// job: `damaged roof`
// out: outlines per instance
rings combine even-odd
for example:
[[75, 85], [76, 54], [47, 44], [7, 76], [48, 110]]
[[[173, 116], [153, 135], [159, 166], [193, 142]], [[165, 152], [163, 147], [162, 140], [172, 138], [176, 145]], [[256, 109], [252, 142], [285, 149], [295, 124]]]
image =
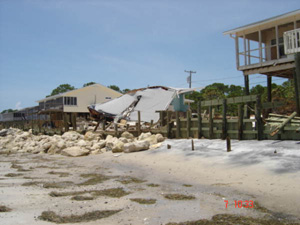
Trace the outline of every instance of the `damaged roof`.
[[181, 94], [193, 92], [196, 89], [173, 88], [161, 86], [155, 86], [151, 87], [133, 90], [127, 93], [122, 96], [105, 103], [92, 105], [88, 107], [90, 109], [106, 116], [114, 117], [115, 122], [121, 119], [125, 119], [131, 121], [138, 121], [138, 111], [142, 112], [141, 113], [141, 121], [148, 122], [152, 121], [157, 122], [159, 118], [159, 114], [155, 112], [158, 111], [167, 110], [171, 104], [174, 98], [178, 98]]

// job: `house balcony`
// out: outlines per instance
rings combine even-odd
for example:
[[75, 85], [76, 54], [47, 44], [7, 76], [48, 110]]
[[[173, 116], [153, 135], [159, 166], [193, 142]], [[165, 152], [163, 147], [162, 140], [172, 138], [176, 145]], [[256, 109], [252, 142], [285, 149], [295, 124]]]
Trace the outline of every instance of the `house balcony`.
[[285, 32], [284, 35], [284, 47], [285, 53], [286, 55], [293, 54], [300, 52], [300, 27], [299, 29], [295, 29], [290, 31]]

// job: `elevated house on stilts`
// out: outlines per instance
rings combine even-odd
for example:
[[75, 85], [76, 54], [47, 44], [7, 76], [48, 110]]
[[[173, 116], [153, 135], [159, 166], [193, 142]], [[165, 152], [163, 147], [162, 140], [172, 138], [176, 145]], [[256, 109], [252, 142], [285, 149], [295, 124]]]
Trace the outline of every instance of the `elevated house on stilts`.
[[240, 27], [224, 32], [225, 35], [230, 35], [235, 41], [236, 63], [237, 69], [243, 72], [245, 85], [245, 95], [249, 95], [249, 79], [251, 74], [261, 74], [266, 76], [268, 91], [268, 102], [272, 102], [272, 77], [281, 77], [290, 79], [294, 79], [296, 102], [296, 110], [299, 117], [300, 115], [300, 10], [296, 10], [291, 12]]

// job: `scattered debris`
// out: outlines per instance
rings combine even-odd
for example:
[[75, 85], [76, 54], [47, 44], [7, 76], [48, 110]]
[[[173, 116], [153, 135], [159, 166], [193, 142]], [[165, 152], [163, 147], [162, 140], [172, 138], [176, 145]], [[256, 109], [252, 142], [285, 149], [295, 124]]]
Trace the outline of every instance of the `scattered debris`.
[[80, 215], [73, 215], [73, 214], [69, 216], [61, 216], [52, 211], [44, 211], [38, 218], [41, 220], [57, 223], [76, 223], [93, 221], [104, 218], [108, 217], [117, 213], [121, 211], [122, 210], [108, 210], [98, 211], [100, 210], [96, 211], [90, 212]]
[[150, 199], [136, 198], [132, 198], [129, 200], [136, 202], [140, 204], [155, 204], [156, 203], [156, 199]]
[[191, 195], [177, 194], [165, 194], [164, 197], [171, 200], [191, 200], [195, 199], [195, 196]]
[[161, 185], [157, 184], [151, 183], [149, 184], [147, 184], [147, 186], [152, 187], [159, 187]]
[[77, 195], [75, 196], [74, 196], [70, 199], [72, 200], [81, 201], [94, 200], [95, 198], [91, 196], [87, 196]]
[[120, 180], [116, 180], [123, 184], [137, 183], [141, 183], [146, 182], [146, 180], [138, 179], [140, 178], [131, 177], [127, 176], [129, 177], [124, 177]]
[[82, 191], [64, 192], [51, 192], [48, 194], [52, 197], [56, 197], [73, 196], [85, 194], [90, 194], [95, 197], [100, 196], [106, 196], [110, 197], [119, 198], [129, 194], [131, 193], [124, 191], [124, 189], [122, 188], [111, 188], [109, 189], [98, 190]]
[[0, 205], [0, 213], [3, 212], [9, 212], [13, 210], [3, 205]]
[[289, 222], [289, 221], [271, 219], [261, 218], [255, 218], [243, 216], [227, 214], [218, 214], [214, 216], [213, 216], [211, 220], [205, 219], [203, 219], [195, 221], [189, 221], [177, 223], [168, 223], [165, 225], [206, 225], [227, 224], [237, 224], [250, 225], [254, 224], [267, 225], [295, 225], [300, 223]]

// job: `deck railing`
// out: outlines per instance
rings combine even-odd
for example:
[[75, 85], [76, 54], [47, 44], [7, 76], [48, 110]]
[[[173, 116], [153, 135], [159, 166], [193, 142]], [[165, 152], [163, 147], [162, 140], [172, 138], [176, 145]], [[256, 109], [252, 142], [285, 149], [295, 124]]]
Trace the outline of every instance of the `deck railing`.
[[293, 30], [285, 32], [284, 33], [284, 46], [285, 54], [294, 54], [298, 52], [300, 52], [300, 28], [298, 29]]

